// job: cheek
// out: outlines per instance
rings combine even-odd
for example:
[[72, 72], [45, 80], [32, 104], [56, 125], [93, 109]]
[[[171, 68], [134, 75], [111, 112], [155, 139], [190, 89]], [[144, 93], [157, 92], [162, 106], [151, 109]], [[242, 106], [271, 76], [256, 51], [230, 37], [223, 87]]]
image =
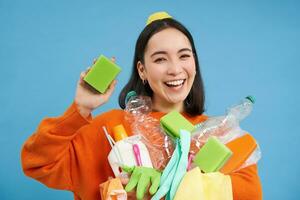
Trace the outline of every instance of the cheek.
[[160, 93], [158, 92], [162, 89], [162, 85], [163, 75], [164, 73], [162, 69], [160, 68], [152, 68], [147, 71], [147, 77], [148, 83], [153, 91], [155, 92], [153, 93]]
[[185, 70], [190, 77], [194, 77], [196, 73], [196, 67], [194, 62], [193, 61], [189, 61], [191, 62], [185, 63], [186, 68], [185, 66]]
[[164, 72], [162, 67], [158, 67], [152, 66], [148, 68], [147, 72], [147, 76], [148, 80], [156, 81], [161, 80], [164, 73]]

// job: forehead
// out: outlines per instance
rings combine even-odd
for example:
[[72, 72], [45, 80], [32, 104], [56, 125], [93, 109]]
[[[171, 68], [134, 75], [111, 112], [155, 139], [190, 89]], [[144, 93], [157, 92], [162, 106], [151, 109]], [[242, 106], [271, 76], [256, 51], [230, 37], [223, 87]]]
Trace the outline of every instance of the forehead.
[[150, 54], [156, 51], [160, 51], [175, 52], [183, 48], [190, 48], [191, 50], [191, 45], [189, 40], [183, 33], [178, 30], [174, 28], [167, 28], [153, 35], [149, 40], [146, 49], [145, 53], [150, 53]]

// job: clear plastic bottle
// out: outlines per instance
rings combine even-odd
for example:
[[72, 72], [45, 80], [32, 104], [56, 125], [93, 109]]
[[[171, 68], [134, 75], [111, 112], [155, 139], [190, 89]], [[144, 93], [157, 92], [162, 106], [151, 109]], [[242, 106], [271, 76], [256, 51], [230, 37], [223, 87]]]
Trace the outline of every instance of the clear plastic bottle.
[[238, 122], [242, 121], [245, 118], [251, 113], [253, 108], [253, 104], [255, 103], [255, 100], [253, 96], [248, 96], [245, 98], [238, 104], [229, 108], [227, 112], [227, 115], [231, 115], [235, 117]]
[[196, 129], [192, 132], [191, 150], [190, 148], [191, 153], [196, 153], [200, 148], [204, 144], [205, 144], [209, 137], [214, 136], [218, 137], [223, 143], [230, 142], [231, 136], [226, 138], [226, 134], [231, 130], [238, 127], [239, 129], [239, 123], [250, 114], [253, 108], [253, 105], [255, 101], [252, 96], [248, 96], [239, 103], [233, 106], [228, 108], [225, 116], [211, 117], [205, 121], [201, 123], [196, 125]]
[[137, 95], [135, 91], [131, 91], [126, 95], [125, 102], [126, 106], [125, 110], [130, 113], [136, 116], [142, 115], [146, 115], [150, 113], [152, 109], [152, 107], [151, 98], [147, 96]]
[[125, 120], [130, 123], [133, 134], [137, 135], [137, 134], [142, 136], [142, 141], [146, 146], [149, 152], [154, 169], [155, 168], [160, 170], [164, 168], [167, 164], [171, 156], [174, 149], [173, 142], [170, 137], [166, 135], [163, 130], [160, 126], [160, 122], [156, 119], [151, 116], [150, 115], [152, 109], [152, 105], [151, 98], [147, 96], [137, 95], [134, 91], [130, 91], [127, 95], [125, 101], [126, 105], [125, 112], [126, 110]]

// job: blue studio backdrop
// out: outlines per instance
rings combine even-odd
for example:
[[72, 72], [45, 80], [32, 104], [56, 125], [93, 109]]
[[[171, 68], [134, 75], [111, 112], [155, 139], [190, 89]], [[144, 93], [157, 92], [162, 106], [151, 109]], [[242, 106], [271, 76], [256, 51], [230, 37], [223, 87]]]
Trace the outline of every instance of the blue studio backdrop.
[[300, 29], [300, 1], [255, 0], [251, 1], [146, 1], [106, 1], [92, 0], [88, 1], [54, 0], [49, 1], [37, 0], [0, 0], [0, 65], [1, 69], [0, 88], [0, 114], [0, 154], [1, 158], [0, 171], [0, 199], [13, 200], [24, 199], [74, 199], [70, 192], [50, 189], [23, 174], [20, 159], [20, 153], [23, 143], [36, 129], [42, 118], [57, 116], [63, 113], [73, 100], [77, 81], [81, 72], [92, 64], [93, 59], [104, 53], [108, 57], [114, 56], [123, 70], [118, 77], [118, 83], [115, 91], [109, 102], [94, 112], [95, 115], [112, 108], [118, 108], [118, 95], [121, 89], [128, 80], [131, 71], [134, 46], [138, 35], [145, 25], [148, 15], [157, 11], [166, 11], [187, 26], [193, 35], [198, 53], [206, 90], [206, 114], [211, 116], [224, 114], [226, 108], [250, 94], [255, 96], [256, 100], [253, 113], [241, 123], [241, 127], [253, 134], [259, 143], [263, 156], [259, 163], [259, 172], [263, 188], [264, 199], [300, 199], [299, 191], [300, 163], [298, 158], [300, 142], [298, 126], [300, 122], [298, 113], [300, 97], [299, 93]]

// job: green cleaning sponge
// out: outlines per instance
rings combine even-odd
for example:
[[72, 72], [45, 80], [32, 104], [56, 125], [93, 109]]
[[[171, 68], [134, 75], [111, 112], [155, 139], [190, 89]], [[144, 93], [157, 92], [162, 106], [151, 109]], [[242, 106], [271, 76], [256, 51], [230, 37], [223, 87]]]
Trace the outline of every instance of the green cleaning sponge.
[[178, 112], [176, 111], [172, 111], [167, 114], [160, 119], [160, 123], [162, 127], [168, 135], [174, 138], [179, 138], [180, 136], [180, 130], [182, 129], [191, 132], [194, 130], [194, 125], [192, 124]]
[[231, 150], [223, 144], [216, 138], [214, 137], [210, 137], [206, 143], [199, 151], [194, 158], [193, 162], [203, 171], [206, 173], [211, 172], [215, 172], [219, 170], [227, 161], [231, 156], [232, 154]]
[[105, 56], [101, 55], [97, 60], [95, 64], [93, 65], [91, 69], [84, 78], [84, 81], [88, 83], [90, 85], [95, 89], [101, 93], [105, 93], [110, 84], [116, 77], [120, 72], [121, 70], [122, 69]]

